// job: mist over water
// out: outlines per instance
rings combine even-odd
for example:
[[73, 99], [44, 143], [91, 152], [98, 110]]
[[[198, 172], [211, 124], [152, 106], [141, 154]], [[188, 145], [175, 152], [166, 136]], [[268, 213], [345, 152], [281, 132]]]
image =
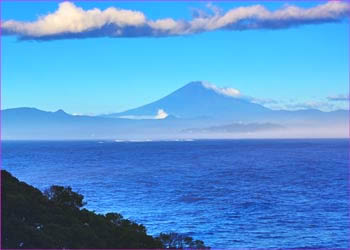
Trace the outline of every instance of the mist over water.
[[140, 107], [122, 112], [97, 116], [70, 115], [62, 110], [54, 112], [49, 112], [33, 108], [15, 108], [2, 111], [2, 138], [9, 140], [94, 140], [102, 139], [117, 140], [157, 140], [196, 139], [264, 138], [347, 138], [349, 129], [349, 112], [345, 110], [334, 110], [330, 112], [324, 112], [316, 109], [284, 110], [273, 110], [256, 103], [249, 99], [239, 96], [239, 91], [232, 89], [225, 89], [212, 85], [208, 87], [204, 82], [191, 82], [160, 99]]
[[301, 140], [218, 140], [141, 142], [87, 141], [38, 141], [34, 142], [22, 141], [3, 141], [3, 167], [19, 179], [43, 190], [53, 184], [73, 186], [73, 190], [83, 194], [88, 203], [87, 208], [99, 213], [120, 212], [125, 216], [145, 225], [151, 234], [171, 231], [185, 233], [201, 240], [213, 247], [307, 247], [322, 248], [338, 247], [347, 248], [349, 231], [348, 220], [348, 140], [320, 139]]

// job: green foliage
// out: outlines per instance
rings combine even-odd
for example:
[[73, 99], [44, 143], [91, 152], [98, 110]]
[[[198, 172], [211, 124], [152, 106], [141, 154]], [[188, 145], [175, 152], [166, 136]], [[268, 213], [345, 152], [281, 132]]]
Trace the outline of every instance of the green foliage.
[[83, 195], [73, 192], [71, 187], [65, 187], [53, 185], [49, 189], [45, 190], [44, 195], [51, 201], [57, 204], [58, 205], [68, 206], [74, 208], [80, 208], [87, 204], [83, 202]]
[[166, 234], [162, 232], [158, 238], [162, 243], [165, 248], [178, 249], [186, 248], [197, 249], [209, 249], [209, 247], [206, 247], [203, 241], [197, 240], [194, 241], [192, 237], [186, 236], [182, 234], [174, 233], [168, 233]]
[[70, 187], [53, 186], [42, 194], [39, 190], [25, 183], [18, 180], [6, 171], [1, 170], [2, 204], [2, 242], [1, 248], [92, 248], [179, 248], [187, 247], [194, 248], [205, 248], [204, 243], [200, 241], [195, 241], [191, 238], [182, 236], [178, 234], [162, 234], [158, 237], [153, 237], [147, 234], [144, 226], [123, 218], [123, 216], [117, 213], [109, 213], [105, 215], [97, 214], [86, 209], [81, 209], [85, 204], [83, 201], [83, 196], [72, 191]]

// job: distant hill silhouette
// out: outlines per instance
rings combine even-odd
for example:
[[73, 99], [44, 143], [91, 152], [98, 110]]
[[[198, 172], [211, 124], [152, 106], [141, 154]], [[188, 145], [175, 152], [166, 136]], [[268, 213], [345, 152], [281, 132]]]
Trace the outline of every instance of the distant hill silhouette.
[[261, 105], [253, 102], [246, 98], [239, 96], [233, 96], [223, 93], [214, 85], [209, 85], [200, 81], [190, 82], [190, 83], [168, 95], [156, 101], [137, 108], [128, 110], [124, 112], [103, 115], [107, 117], [117, 118], [123, 116], [132, 116], [155, 115], [161, 109], [173, 116], [184, 119], [196, 119], [205, 118], [221, 120], [260, 122], [267, 122], [271, 121], [276, 122], [283, 122], [292, 121], [296, 122], [315, 121], [319, 121], [328, 122], [330, 118], [334, 121], [347, 119], [348, 111], [344, 110], [340, 110], [331, 112], [325, 112], [315, 109], [309, 109], [292, 111], [282, 110], [272, 110]]
[[229, 117], [239, 117], [241, 118], [245, 116], [249, 113], [249, 115], [256, 115], [268, 112], [270, 112], [270, 110], [258, 104], [252, 103], [246, 100], [238, 98], [233, 98], [230, 96], [218, 93], [212, 89], [205, 87], [204, 83], [198, 81], [190, 83], [159, 100], [143, 106], [123, 112], [107, 115], [107, 117], [116, 117], [128, 115], [155, 115], [159, 109], [163, 109], [166, 112], [179, 118], [189, 118], [212, 117], [220, 118]]
[[229, 124], [225, 125], [208, 127], [204, 128], [197, 128], [187, 129], [183, 130], [183, 132], [188, 133], [230, 133], [247, 132], [266, 131], [277, 130], [281, 130], [285, 128], [283, 126], [270, 123], [235, 123], [233, 124]]
[[[271, 124], [276, 128], [312, 128], [317, 127], [327, 131], [329, 137], [333, 129], [337, 137], [341, 134], [347, 137], [348, 125], [348, 110], [340, 110], [329, 112], [324, 112], [314, 109], [309, 109], [293, 111], [281, 110], [272, 110], [249, 100], [249, 98], [243, 98], [232, 89], [220, 89], [213, 85], [208, 85], [202, 82], [192, 82], [159, 100], [143, 106], [123, 112], [97, 116], [78, 116], [68, 114], [62, 110], [51, 112], [42, 111], [35, 108], [18, 108], [2, 110], [2, 138], [7, 139], [143, 139], [154, 139], [188, 137], [188, 132], [184, 136], [183, 132], [189, 129], [201, 134], [221, 131], [221, 129], [206, 129], [240, 123], [239, 129], [233, 129], [223, 128], [233, 134], [240, 132], [257, 132], [257, 124]], [[259, 131], [271, 130], [270, 126], [259, 126]], [[322, 137], [323, 133], [319, 132], [318, 136]]]

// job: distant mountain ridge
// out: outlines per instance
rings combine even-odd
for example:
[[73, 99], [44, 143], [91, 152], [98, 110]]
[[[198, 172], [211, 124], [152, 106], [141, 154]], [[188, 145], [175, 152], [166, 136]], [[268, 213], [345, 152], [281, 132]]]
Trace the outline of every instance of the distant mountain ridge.
[[[302, 129], [311, 131], [305, 134], [320, 137], [334, 135], [348, 137], [349, 113], [345, 110], [340, 110], [329, 112], [324, 112], [314, 109], [291, 111], [283, 110], [272, 110], [239, 96], [234, 89], [221, 89], [214, 86], [208, 86], [201, 82], [192, 82], [159, 100], [143, 106], [123, 112], [100, 116], [71, 115], [61, 110], [54, 112], [49, 112], [27, 107], [1, 110], [2, 139], [9, 139], [136, 139], [145, 138], [149, 139], [184, 138], [202, 138], [223, 132], [231, 137], [238, 135], [245, 137], [246, 133], [271, 132], [265, 136], [274, 136], [274, 131], [287, 136], [298, 136], [298, 131]], [[287, 130], [294, 128], [293, 135], [289, 134]], [[320, 132], [316, 132], [317, 128], [321, 128]]]
[[128, 116], [132, 115], [136, 116], [147, 115], [155, 115], [161, 109], [174, 116], [180, 118], [214, 117], [216, 118], [229, 115], [234, 116], [245, 116], [248, 111], [251, 114], [258, 114], [270, 112], [270, 110], [258, 104], [256, 104], [240, 98], [233, 98], [230, 96], [218, 93], [212, 89], [205, 86], [203, 82], [199, 81], [195, 81], [189, 83], [183, 87], [164, 97], [154, 102], [142, 106], [138, 108], [132, 109], [124, 112], [105, 115], [105, 117], [113, 117]]
[[264, 122], [290, 122], [324, 121], [328, 119], [343, 120], [348, 117], [348, 111], [344, 110], [340, 110], [329, 112], [325, 112], [315, 109], [309, 109], [292, 111], [284, 110], [273, 110], [251, 101], [238, 95], [236, 97], [224, 93], [231, 89], [224, 89], [220, 94], [220, 89], [214, 85], [209, 85], [201, 81], [195, 81], [189, 83], [181, 88], [158, 100], [142, 106], [122, 112], [103, 115], [103, 117], [116, 118], [122, 117], [143, 116], [147, 115], [149, 116], [156, 115], [159, 110], [163, 110], [169, 115], [182, 119], [198, 119], [202, 118], [231, 121]]

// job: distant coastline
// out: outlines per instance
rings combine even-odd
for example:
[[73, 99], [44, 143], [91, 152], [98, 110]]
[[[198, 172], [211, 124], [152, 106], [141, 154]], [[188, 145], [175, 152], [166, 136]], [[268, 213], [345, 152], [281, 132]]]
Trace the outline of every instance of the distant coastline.
[[28, 107], [16, 108], [2, 110], [2, 139], [76, 140], [85, 139], [103, 139], [128, 141], [165, 140], [216, 139], [255, 138], [344, 138], [348, 136], [349, 126], [348, 122], [349, 114], [348, 110], [337, 110], [326, 112], [316, 109], [284, 110], [276, 110], [265, 107], [245, 97], [228, 95], [219, 91], [217, 86], [208, 88], [203, 82], [190, 82], [183, 87], [156, 101], [124, 112], [93, 116], [85, 115], [71, 115], [60, 109], [55, 112], [50, 112]]

